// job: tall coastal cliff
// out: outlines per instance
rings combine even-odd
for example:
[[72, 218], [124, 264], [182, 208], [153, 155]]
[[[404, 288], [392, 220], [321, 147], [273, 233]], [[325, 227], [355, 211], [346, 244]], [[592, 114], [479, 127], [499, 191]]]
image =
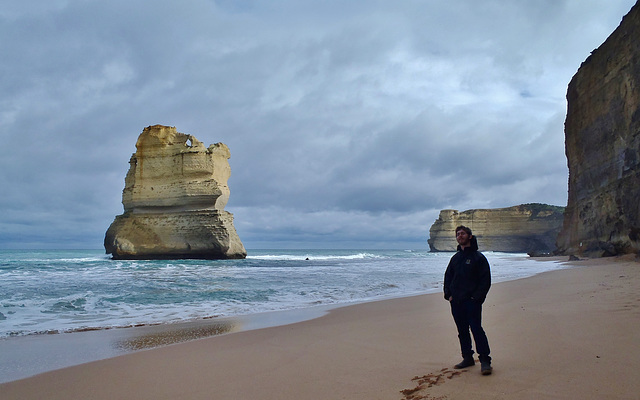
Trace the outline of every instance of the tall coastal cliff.
[[481, 250], [490, 251], [539, 254], [550, 253], [555, 250], [555, 242], [562, 225], [563, 217], [563, 208], [541, 204], [526, 204], [506, 208], [494, 209], [477, 209], [460, 212], [456, 210], [442, 210], [438, 218], [430, 228], [430, 237], [428, 241], [431, 251], [455, 251], [457, 247], [454, 230], [457, 226], [462, 225], [468, 226], [477, 238]]
[[233, 215], [224, 209], [230, 194], [227, 182], [230, 175], [230, 167], [228, 161], [230, 154], [228, 147], [220, 142], [207, 148], [193, 136], [177, 132], [175, 127], [156, 125], [145, 128], [137, 140], [136, 149], [130, 160], [130, 167], [126, 176], [122, 199], [124, 214], [117, 216], [106, 232], [104, 244], [107, 253], [115, 259], [166, 259], [189, 258], [211, 259], [246, 258], [246, 251], [233, 225]]
[[567, 93], [568, 109], [565, 123], [566, 149], [569, 170], [568, 201], [563, 228], [558, 238], [557, 247], [562, 254], [583, 254], [591, 256], [603, 256], [640, 252], [640, 4], [636, 3], [609, 38], [584, 61], [569, 84]]

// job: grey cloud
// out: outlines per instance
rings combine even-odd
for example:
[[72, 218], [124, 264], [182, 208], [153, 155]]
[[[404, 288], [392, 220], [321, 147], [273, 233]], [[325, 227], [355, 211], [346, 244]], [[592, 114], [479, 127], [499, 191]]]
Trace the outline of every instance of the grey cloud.
[[609, 35], [633, 4], [633, 0], [543, 1], [530, 2], [457, 0], [439, 4], [417, 1], [382, 2], [240, 1], [67, 2], [68, 1], [9, 1], [0, 12], [0, 50], [7, 60], [0, 65], [1, 186], [12, 189], [0, 199], [0, 247], [101, 247], [105, 229], [122, 208], [120, 198], [130, 155], [143, 128], [156, 123], [172, 125], [206, 143], [224, 142], [231, 148], [231, 197], [227, 209], [236, 215], [236, 226], [247, 247], [328, 246], [425, 246], [429, 226], [442, 208], [502, 207], [528, 202], [566, 203], [567, 175], [563, 135], [566, 85], [582, 60]]

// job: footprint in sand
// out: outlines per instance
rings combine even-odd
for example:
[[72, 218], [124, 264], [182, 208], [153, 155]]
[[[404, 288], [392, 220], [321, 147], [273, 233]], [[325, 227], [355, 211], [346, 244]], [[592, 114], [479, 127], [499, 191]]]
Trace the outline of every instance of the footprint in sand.
[[405, 389], [400, 391], [404, 396], [404, 400], [438, 400], [438, 398], [429, 397], [429, 395], [425, 393], [425, 390], [435, 385], [439, 385], [445, 382], [445, 381], [468, 371], [466, 369], [453, 371], [448, 368], [444, 368], [437, 373], [431, 373], [426, 375], [413, 377], [412, 381], [417, 382], [417, 386], [411, 389]]

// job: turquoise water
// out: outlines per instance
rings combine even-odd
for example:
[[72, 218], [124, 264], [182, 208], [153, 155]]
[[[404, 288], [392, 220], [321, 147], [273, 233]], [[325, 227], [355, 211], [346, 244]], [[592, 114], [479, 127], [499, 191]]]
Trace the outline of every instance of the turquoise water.
[[[319, 305], [337, 305], [440, 291], [444, 271], [452, 253], [433, 253], [421, 250], [250, 250], [246, 260], [210, 260], [132, 261], [112, 260], [100, 250], [56, 251], [28, 251], [0, 250], [0, 337], [63, 332], [179, 322], [222, 316], [235, 316], [272, 311], [307, 308]], [[494, 282], [520, 278], [550, 270], [564, 268], [562, 264], [551, 261], [540, 262], [529, 259], [526, 255], [485, 252], [491, 264]]]

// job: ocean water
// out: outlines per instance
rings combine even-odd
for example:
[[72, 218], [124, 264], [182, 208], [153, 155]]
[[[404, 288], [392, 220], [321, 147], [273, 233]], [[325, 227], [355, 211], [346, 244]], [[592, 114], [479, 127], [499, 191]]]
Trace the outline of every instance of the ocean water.
[[[444, 272], [452, 253], [432, 253], [422, 250], [249, 250], [245, 260], [210, 260], [130, 261], [112, 260], [100, 250], [54, 251], [32, 251], [0, 250], [0, 338], [29, 335], [192, 321], [207, 318], [237, 316], [273, 311], [301, 309], [322, 305], [339, 305], [395, 297], [399, 297], [440, 291]], [[491, 263], [493, 282], [516, 279], [551, 270], [565, 268], [564, 264], [553, 261], [535, 261], [522, 254], [484, 252]]]

